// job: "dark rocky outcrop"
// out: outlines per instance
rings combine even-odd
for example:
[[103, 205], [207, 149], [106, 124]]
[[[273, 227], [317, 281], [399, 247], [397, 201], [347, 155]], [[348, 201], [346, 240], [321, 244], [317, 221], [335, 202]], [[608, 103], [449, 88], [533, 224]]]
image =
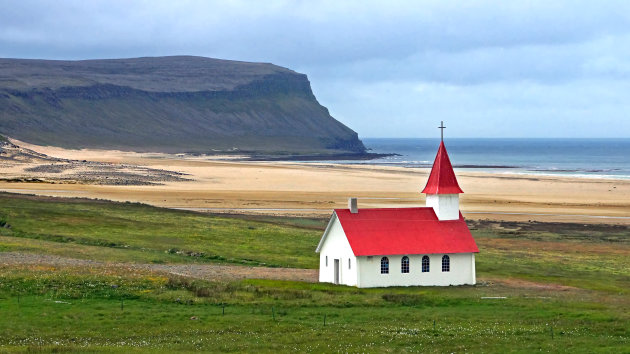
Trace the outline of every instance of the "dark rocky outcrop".
[[227, 151], [265, 153], [278, 155], [323, 154], [365, 154], [365, 148], [355, 132], [330, 116], [328, 110], [317, 102], [306, 76], [272, 64], [239, 62], [197, 57], [157, 57], [132, 59], [64, 61], [0, 59], [0, 133], [30, 143], [76, 148], [111, 148], [140, 151], [209, 153]]

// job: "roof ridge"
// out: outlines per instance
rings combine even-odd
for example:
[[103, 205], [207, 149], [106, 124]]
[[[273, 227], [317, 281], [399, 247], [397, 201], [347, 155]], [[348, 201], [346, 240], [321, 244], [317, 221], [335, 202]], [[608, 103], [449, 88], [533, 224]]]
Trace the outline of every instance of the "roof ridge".
[[[357, 210], [389, 210], [408, 209], [434, 209], [431, 207], [423, 206], [421, 207], [397, 207], [389, 208], [385, 207], [379, 208], [360, 208]], [[344, 208], [336, 208], [332, 210], [348, 210], [350, 209]]]

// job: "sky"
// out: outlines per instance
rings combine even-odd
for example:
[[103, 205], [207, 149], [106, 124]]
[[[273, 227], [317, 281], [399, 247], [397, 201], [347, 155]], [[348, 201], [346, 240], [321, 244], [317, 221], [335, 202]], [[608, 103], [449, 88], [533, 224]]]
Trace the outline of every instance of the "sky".
[[318, 101], [330, 110], [331, 115], [358, 132], [360, 137], [437, 137], [439, 121], [445, 121], [447, 137], [630, 137], [630, 1], [473, 1], [395, 1], [315, 1], [262, 1], [80, 0], [74, 1], [0, 0], [0, 57], [51, 59], [86, 59], [173, 55], [193, 55], [245, 61], [269, 62], [307, 74]]

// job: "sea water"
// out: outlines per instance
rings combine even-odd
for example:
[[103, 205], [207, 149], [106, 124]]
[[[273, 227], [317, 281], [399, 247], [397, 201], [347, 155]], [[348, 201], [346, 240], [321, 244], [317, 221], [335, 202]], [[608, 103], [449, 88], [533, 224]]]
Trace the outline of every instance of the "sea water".
[[[449, 138], [444, 141], [452, 163], [456, 169], [467, 169], [500, 173], [559, 175], [579, 177], [630, 179], [630, 139], [550, 139], [544, 138], [522, 139], [499, 139]], [[439, 139], [364, 138], [362, 140], [371, 153], [399, 154], [360, 163], [395, 165], [413, 167], [431, 167], [439, 144]]]

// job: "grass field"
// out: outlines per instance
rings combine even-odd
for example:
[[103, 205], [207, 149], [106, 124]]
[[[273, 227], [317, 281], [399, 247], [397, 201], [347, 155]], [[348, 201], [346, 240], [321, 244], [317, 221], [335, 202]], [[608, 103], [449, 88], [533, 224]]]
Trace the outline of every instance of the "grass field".
[[292, 219], [271, 221], [230, 217], [209, 216], [192, 212], [162, 209], [140, 204], [68, 199], [60, 201], [53, 198], [27, 197], [17, 197], [0, 193], [0, 223], [9, 223], [12, 228], [0, 228], [0, 240], [0, 251], [14, 250], [44, 252], [60, 255], [101, 260], [155, 263], [172, 262], [223, 262], [241, 264], [313, 268], [319, 263], [313, 253], [321, 234], [320, 226], [326, 224]]
[[225, 263], [312, 268], [318, 263], [314, 249], [326, 221], [265, 217], [234, 217], [205, 215], [154, 208], [142, 205], [80, 200], [52, 199], [1, 194], [0, 205], [0, 251], [38, 253], [115, 262], [103, 267], [55, 267], [44, 264], [0, 265], [0, 351], [93, 351], [116, 352], [151, 351], [240, 351], [449, 352], [630, 352], [630, 232], [627, 227], [596, 225], [478, 222], [470, 224], [481, 251], [477, 258], [478, 286], [454, 287], [361, 289], [323, 284], [253, 279], [213, 282], [139, 270], [118, 262], [159, 263]]

